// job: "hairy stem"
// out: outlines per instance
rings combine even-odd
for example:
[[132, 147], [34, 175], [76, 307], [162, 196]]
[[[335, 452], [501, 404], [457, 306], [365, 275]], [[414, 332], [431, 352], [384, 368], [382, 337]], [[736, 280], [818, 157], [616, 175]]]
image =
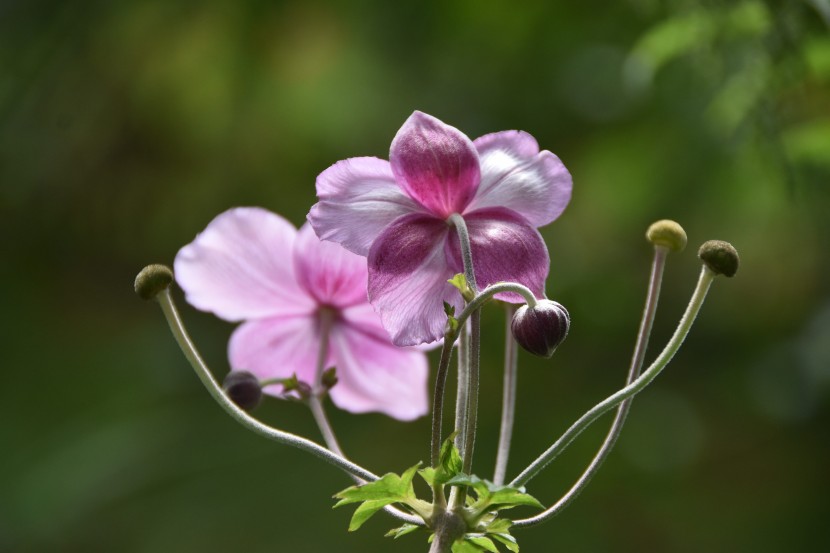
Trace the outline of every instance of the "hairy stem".
[[579, 434], [599, 417], [625, 400], [643, 390], [662, 370], [670, 361], [684, 341], [701, 307], [715, 274], [704, 266], [689, 304], [673, 336], [658, 357], [646, 371], [630, 384], [621, 389], [593, 407], [581, 417], [547, 450], [535, 460], [510, 483], [511, 486], [522, 486], [535, 476], [568, 446]]
[[503, 390], [502, 411], [499, 437], [493, 482], [498, 485], [502, 485], [505, 479], [514, 423], [517, 379], [517, 362], [518, 352], [511, 328], [512, 318], [517, 308], [512, 304], [505, 304], [506, 321]]
[[[620, 434], [634, 397], [630, 397], [619, 404], [614, 420], [600, 448], [585, 471], [567, 492], [554, 504], [544, 511], [534, 516], [516, 521], [515, 526], [529, 526], [541, 523], [557, 515], [569, 505], [581, 492], [594, 476], [613, 448]], [[626, 385], [633, 383], [640, 374], [653, 324], [660, 293], [663, 271], [668, 250], [659, 244], [655, 249], [646, 300], [629, 371], [626, 381]]]

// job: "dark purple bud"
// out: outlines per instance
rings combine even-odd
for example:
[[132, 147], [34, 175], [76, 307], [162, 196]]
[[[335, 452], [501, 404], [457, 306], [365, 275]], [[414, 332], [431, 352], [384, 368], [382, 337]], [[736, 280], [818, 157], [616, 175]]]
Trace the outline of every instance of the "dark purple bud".
[[262, 397], [262, 391], [258, 378], [251, 373], [246, 371], [231, 371], [225, 378], [223, 382], [223, 389], [229, 397], [237, 406], [246, 411], [251, 411], [258, 405]]
[[552, 356], [555, 350], [562, 342], [568, 334], [570, 322], [570, 317], [566, 309], [559, 303], [549, 300], [539, 300], [533, 308], [525, 304], [517, 310], [513, 317], [511, 325], [512, 333], [518, 344], [531, 353], [538, 356], [548, 358]]

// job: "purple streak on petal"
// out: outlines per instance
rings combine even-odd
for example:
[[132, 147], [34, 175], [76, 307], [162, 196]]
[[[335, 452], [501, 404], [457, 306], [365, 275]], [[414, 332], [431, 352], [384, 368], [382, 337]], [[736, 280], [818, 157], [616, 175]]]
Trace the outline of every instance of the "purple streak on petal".
[[[549, 269], [549, 258], [547, 249], [539, 232], [524, 218], [512, 210], [503, 208], [488, 208], [469, 213], [464, 216], [469, 232], [476, 279], [480, 289], [501, 281], [517, 282], [526, 286], [539, 298], [544, 297], [545, 282]], [[448, 250], [455, 260], [460, 260], [461, 256], [457, 237], [454, 232], [448, 242]], [[524, 299], [517, 293], [497, 294], [496, 298], [514, 303], [524, 303]]]
[[317, 179], [317, 194], [320, 201], [311, 208], [308, 219], [321, 239], [337, 242], [356, 254], [366, 257], [372, 243], [384, 228], [402, 215], [425, 210], [407, 194], [395, 181], [389, 162], [373, 157], [360, 157], [339, 161], [321, 173]]
[[505, 207], [516, 211], [536, 227], [544, 226], [558, 217], [570, 201], [572, 186], [571, 175], [559, 159], [549, 151], [540, 152], [536, 140], [529, 134], [519, 131], [504, 131], [483, 136], [474, 140], [481, 162], [481, 182], [476, 195], [465, 211], [469, 212], [488, 207]]
[[351, 252], [336, 243], [321, 241], [309, 224], [305, 224], [299, 231], [294, 244], [293, 258], [298, 282], [303, 289], [320, 304], [341, 308], [360, 303], [367, 303], [367, 286], [368, 274], [365, 258]]
[[442, 338], [447, 318], [443, 308], [443, 300], [452, 303], [459, 312], [462, 305], [460, 294], [446, 281], [454, 274], [454, 267], [448, 264], [445, 248], [449, 228], [445, 222], [426, 215], [408, 215], [397, 220], [380, 235], [369, 252], [369, 300], [380, 315], [384, 326], [392, 337], [392, 342], [399, 346], [408, 346], [436, 340]]
[[468, 137], [456, 129], [429, 115], [415, 111], [403, 125], [392, 142], [390, 156], [392, 170], [397, 180], [409, 195], [441, 219], [445, 219], [454, 212], [461, 213], [474, 196], [480, 180], [479, 160], [475, 147]]
[[332, 329], [331, 346], [337, 371], [338, 383], [330, 392], [333, 402], [340, 408], [357, 413], [378, 411], [401, 420], [411, 420], [427, 413], [429, 408], [427, 383], [428, 375], [428, 364], [425, 354], [412, 348], [400, 348], [392, 345], [386, 333], [379, 323], [377, 315], [360, 310], [347, 310], [343, 324], [338, 324]]
[[296, 232], [293, 226], [282, 217], [260, 208], [235, 208], [220, 214], [189, 244], [180, 249], [173, 265], [178, 284], [185, 291], [188, 302], [199, 309], [212, 312], [223, 319], [234, 321], [250, 318], [306, 313], [314, 309], [314, 302], [296, 283], [291, 255]]
[[[232, 369], [249, 371], [261, 380], [275, 378], [286, 378], [296, 374], [299, 380], [310, 384], [314, 382], [319, 348], [319, 337], [313, 316], [296, 316], [271, 318], [246, 322], [236, 329], [231, 338], [229, 345], [229, 358]], [[265, 393], [278, 396], [282, 390], [279, 385], [265, 387]], [[332, 366], [333, 357], [330, 352], [326, 366]]]

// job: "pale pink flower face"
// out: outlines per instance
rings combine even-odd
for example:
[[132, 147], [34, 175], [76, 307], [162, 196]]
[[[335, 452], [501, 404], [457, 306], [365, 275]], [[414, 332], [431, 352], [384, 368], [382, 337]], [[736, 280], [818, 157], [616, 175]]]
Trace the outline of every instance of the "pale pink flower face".
[[[446, 322], [443, 301], [461, 309], [462, 297], [446, 280], [463, 270], [457, 233], [446, 221], [454, 212], [463, 216], [469, 231], [477, 283], [481, 288], [500, 281], [514, 281], [529, 287], [537, 296], [542, 297], [549, 268], [548, 251], [537, 229], [560, 216], [570, 200], [572, 183], [570, 174], [558, 158], [549, 151], [540, 151], [535, 138], [521, 131], [506, 131], [485, 135], [473, 141], [458, 130], [425, 113], [415, 112], [404, 124], [392, 142], [389, 162], [373, 157], [353, 158], [338, 162], [319, 175], [317, 182], [318, 203], [310, 210], [308, 220], [322, 239], [338, 242], [351, 251], [368, 258], [369, 271], [368, 296], [396, 345], [414, 345], [441, 339]], [[501, 294], [499, 300], [523, 302], [516, 294]]]
[[[331, 398], [338, 407], [356, 413], [378, 411], [402, 420], [409, 420], [424, 415], [429, 408], [427, 389], [428, 367], [425, 355], [419, 351], [394, 346], [367, 299], [367, 260], [332, 243], [321, 242], [307, 223], [298, 231], [285, 219], [262, 208], [236, 208], [219, 214], [194, 241], [177, 252], [174, 268], [176, 279], [192, 305], [229, 321], [245, 321], [233, 333], [228, 347], [231, 369], [250, 371], [261, 380], [289, 377], [293, 374], [306, 383], [314, 383], [321, 340], [320, 313], [323, 309], [334, 313], [334, 321], [328, 335], [329, 345], [325, 367], [336, 366], [338, 382], [330, 391]], [[280, 395], [281, 386], [265, 387], [265, 393]]]

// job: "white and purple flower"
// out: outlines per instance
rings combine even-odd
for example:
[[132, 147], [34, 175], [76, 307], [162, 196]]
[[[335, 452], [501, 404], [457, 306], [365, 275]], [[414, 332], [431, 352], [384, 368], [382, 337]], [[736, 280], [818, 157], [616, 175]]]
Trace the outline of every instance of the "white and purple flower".
[[[325, 367], [336, 366], [338, 380], [329, 393], [336, 406], [351, 412], [378, 411], [401, 420], [410, 420], [425, 414], [429, 407], [427, 388], [428, 368], [425, 354], [410, 348], [400, 348], [393, 345], [367, 299], [367, 261], [333, 243], [321, 242], [307, 223], [298, 231], [282, 217], [261, 208], [236, 208], [219, 214], [194, 241], [178, 251], [174, 264], [176, 279], [192, 305], [229, 321], [245, 321], [232, 335], [229, 346], [229, 357], [232, 370], [247, 370], [262, 380], [291, 377], [295, 373], [299, 380], [310, 384], [315, 381], [321, 339], [329, 340]], [[327, 331], [321, 331], [321, 317], [324, 311], [333, 321]], [[279, 396], [283, 388], [276, 385], [265, 387], [264, 392]]]
[[[485, 135], [473, 141], [458, 130], [429, 115], [415, 111], [404, 124], [392, 142], [389, 161], [367, 156], [340, 161], [320, 174], [317, 180], [318, 201], [307, 218], [320, 238], [340, 243], [353, 252], [369, 258], [368, 296], [396, 345], [414, 345], [441, 339], [446, 321], [443, 301], [461, 309], [463, 299], [447, 280], [463, 269], [456, 230], [446, 221], [454, 212], [462, 216], [469, 230], [477, 282], [481, 288], [500, 281], [520, 282], [542, 298], [549, 269], [548, 251], [537, 229], [560, 216], [571, 198], [572, 178], [558, 157], [548, 151], [540, 151], [535, 138], [521, 131], [506, 131]], [[516, 302], [524, 301], [517, 296], [504, 293], [499, 299]]]

